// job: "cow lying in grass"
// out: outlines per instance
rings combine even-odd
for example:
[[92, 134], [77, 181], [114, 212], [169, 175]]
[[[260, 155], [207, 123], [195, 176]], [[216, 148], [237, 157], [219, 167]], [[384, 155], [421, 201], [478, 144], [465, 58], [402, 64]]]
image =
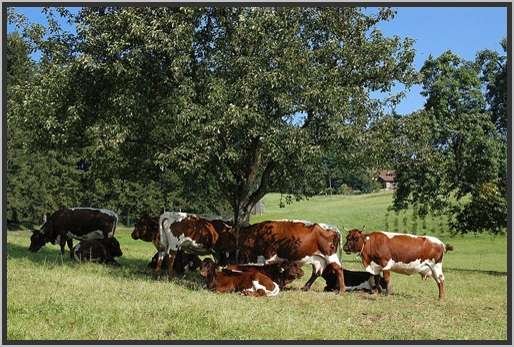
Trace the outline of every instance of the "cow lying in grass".
[[[387, 284], [381, 275], [374, 275], [364, 271], [353, 271], [345, 269], [344, 270], [345, 291], [365, 291], [370, 293], [381, 292], [386, 289]], [[339, 291], [338, 278], [337, 279], [339, 265], [332, 263], [327, 266], [321, 275], [326, 280], [326, 285], [323, 291]]]
[[87, 261], [103, 263], [119, 266], [120, 264], [113, 258], [122, 256], [123, 254], [121, 250], [120, 245], [116, 238], [109, 238], [94, 240], [86, 240], [82, 241], [73, 248], [72, 251], [73, 258], [78, 261]]
[[[199, 268], [201, 264], [201, 260], [198, 256], [184, 253], [185, 252], [178, 251], [175, 258], [173, 265], [174, 272], [179, 275], [181, 275], [187, 272], [193, 271]], [[148, 267], [155, 270], [157, 264], [159, 253], [157, 252], [153, 257], [148, 265]], [[162, 264], [162, 270], [167, 270], [168, 262], [167, 255], [165, 255], [164, 260]]]
[[[300, 278], [304, 275], [301, 264], [298, 262], [286, 262], [280, 263], [271, 264], [263, 265], [229, 265], [225, 268], [228, 270], [235, 271], [256, 271], [260, 272], [269, 277], [273, 281], [279, 285], [280, 289], [282, 289], [288, 284], [295, 280], [295, 279]], [[337, 277], [334, 277], [334, 280], [337, 281]]]
[[258, 271], [236, 271], [225, 269], [221, 271], [216, 271], [217, 265], [210, 259], [203, 259], [200, 271], [201, 276], [205, 278], [208, 289], [221, 293], [239, 292], [244, 295], [251, 296], [277, 296], [280, 290], [278, 283], [273, 282], [269, 277]]

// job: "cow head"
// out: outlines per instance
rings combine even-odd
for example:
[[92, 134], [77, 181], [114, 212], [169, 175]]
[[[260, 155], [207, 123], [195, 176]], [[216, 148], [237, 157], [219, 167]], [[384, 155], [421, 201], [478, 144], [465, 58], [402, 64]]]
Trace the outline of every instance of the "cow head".
[[109, 253], [112, 257], [119, 257], [123, 255], [122, 251], [121, 250], [120, 245], [117, 239], [113, 237], [112, 238], [108, 238], [104, 239], [105, 245]]
[[215, 273], [216, 267], [217, 267], [213, 260], [209, 258], [207, 258], [202, 261], [200, 268], [200, 275], [205, 278], [207, 278], [211, 276]]
[[158, 217], [152, 217], [146, 214], [145, 213], [135, 224], [134, 229], [131, 236], [134, 240], [140, 239], [147, 242], [151, 242], [156, 234], [159, 233]]
[[286, 262], [288, 263], [284, 263], [281, 267], [281, 271], [282, 269], [281, 275], [283, 282], [284, 286], [290, 283], [298, 278], [302, 277], [304, 274], [301, 263], [297, 262], [290, 262], [292, 263]]
[[216, 242], [213, 248], [216, 260], [220, 266], [223, 266], [236, 263], [236, 239], [234, 234], [230, 231], [225, 231], [220, 233]]
[[351, 230], [350, 230], [347, 236], [345, 246], [344, 244], [343, 249], [347, 254], [359, 252], [362, 250], [364, 243], [364, 237], [361, 231], [357, 229], [353, 229]]
[[30, 236], [31, 243], [30, 241], [29, 251], [34, 252], [36, 252], [40, 249], [48, 242], [50, 242], [50, 240], [48, 240], [46, 235], [39, 230], [33, 230], [32, 233], [33, 233], [31, 237]]
[[339, 289], [338, 277], [339, 273], [343, 269], [338, 264], [334, 263], [331, 263], [327, 265], [322, 274], [323, 279], [324, 278], [326, 282], [326, 287], [325, 285], [324, 291], [328, 292], [329, 291], [338, 291]]

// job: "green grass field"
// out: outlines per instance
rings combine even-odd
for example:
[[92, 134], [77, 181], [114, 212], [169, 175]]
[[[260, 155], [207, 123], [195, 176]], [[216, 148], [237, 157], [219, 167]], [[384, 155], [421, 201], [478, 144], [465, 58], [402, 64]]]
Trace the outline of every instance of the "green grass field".
[[[29, 235], [27, 231], [8, 232], [7, 291], [7, 336], [9, 340], [67, 339], [148, 340], [199, 339], [236, 340], [259, 339], [284, 340], [290, 339], [315, 340], [477, 340], [507, 340], [507, 240], [505, 236], [473, 235], [452, 237], [444, 231], [446, 224], [437, 218], [428, 218], [425, 223], [412, 221], [410, 214], [396, 216], [385, 211], [391, 200], [391, 193], [379, 193], [370, 195], [317, 197], [278, 208], [279, 195], [271, 194], [265, 197], [266, 214], [254, 217], [253, 222], [268, 219], [295, 218], [335, 224], [342, 229], [366, 226], [366, 230], [386, 227], [404, 232], [417, 223], [420, 233], [435, 235], [454, 246], [455, 250], [446, 254], [444, 264], [448, 298], [443, 302], [437, 301], [437, 287], [433, 280], [422, 281], [418, 275], [408, 276], [393, 273], [393, 294], [389, 296], [348, 293], [342, 296], [321, 292], [325, 281], [318, 279], [309, 293], [299, 290], [310, 275], [310, 267], [305, 266], [306, 276], [292, 283], [290, 290], [282, 291], [276, 298], [254, 298], [231, 294], [216, 294], [202, 288], [202, 282], [197, 272], [172, 280], [153, 280], [145, 265], [155, 251], [150, 243], [131, 240], [129, 228], [118, 228], [117, 232], [124, 254], [119, 260], [123, 267], [116, 268], [95, 264], [78, 264], [70, 261], [68, 253], [62, 259], [57, 246], [48, 245], [36, 254], [28, 253]], [[342, 261], [348, 269], [363, 269], [355, 256], [345, 254]]]

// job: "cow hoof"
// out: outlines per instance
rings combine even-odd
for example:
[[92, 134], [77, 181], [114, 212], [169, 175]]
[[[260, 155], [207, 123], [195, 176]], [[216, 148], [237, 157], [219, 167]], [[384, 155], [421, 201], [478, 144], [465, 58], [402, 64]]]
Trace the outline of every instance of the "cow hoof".
[[309, 291], [310, 289], [310, 287], [308, 286], [303, 286], [301, 290], [304, 291]]

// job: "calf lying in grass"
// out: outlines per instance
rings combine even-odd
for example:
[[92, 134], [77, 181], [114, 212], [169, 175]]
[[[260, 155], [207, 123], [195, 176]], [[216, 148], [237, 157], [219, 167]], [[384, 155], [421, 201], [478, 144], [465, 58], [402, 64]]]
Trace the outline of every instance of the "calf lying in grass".
[[257, 271], [269, 277], [273, 281], [279, 285], [280, 289], [282, 289], [288, 284], [295, 280], [295, 279], [300, 278], [304, 275], [301, 264], [297, 262], [282, 262], [284, 263], [279, 263], [263, 265], [230, 265], [226, 267], [227, 270], [238, 271]]
[[203, 259], [200, 271], [201, 276], [205, 278], [207, 286], [210, 290], [222, 293], [239, 292], [244, 295], [253, 296], [275, 296], [279, 294], [280, 289], [277, 283], [273, 282], [269, 277], [260, 272], [251, 270], [247, 271], [239, 271], [224, 269], [221, 271], [216, 271], [217, 265], [210, 259]]
[[[174, 273], [181, 275], [186, 272], [193, 271], [200, 267], [201, 261], [199, 257], [195, 255], [188, 254], [181, 251], [178, 251], [175, 257], [173, 265]], [[155, 269], [157, 265], [157, 261], [159, 253], [157, 252], [153, 257], [148, 265], [148, 268]], [[163, 271], [167, 270], [168, 263], [167, 258], [168, 257], [167, 253], [164, 257], [161, 268]]]
[[[378, 291], [380, 293], [386, 289], [387, 283], [381, 275], [374, 275], [364, 271], [354, 271], [343, 269], [344, 274], [345, 290], [348, 291], [356, 291], [360, 290], [372, 293]], [[337, 270], [339, 266], [335, 262], [327, 266], [321, 275], [325, 280], [327, 284], [323, 291], [338, 291], [339, 287], [337, 279]]]
[[87, 261], [103, 263], [119, 266], [120, 264], [113, 258], [123, 256], [119, 243], [115, 237], [110, 238], [87, 240], [82, 241], [73, 248], [72, 251], [73, 258], [78, 261]]

